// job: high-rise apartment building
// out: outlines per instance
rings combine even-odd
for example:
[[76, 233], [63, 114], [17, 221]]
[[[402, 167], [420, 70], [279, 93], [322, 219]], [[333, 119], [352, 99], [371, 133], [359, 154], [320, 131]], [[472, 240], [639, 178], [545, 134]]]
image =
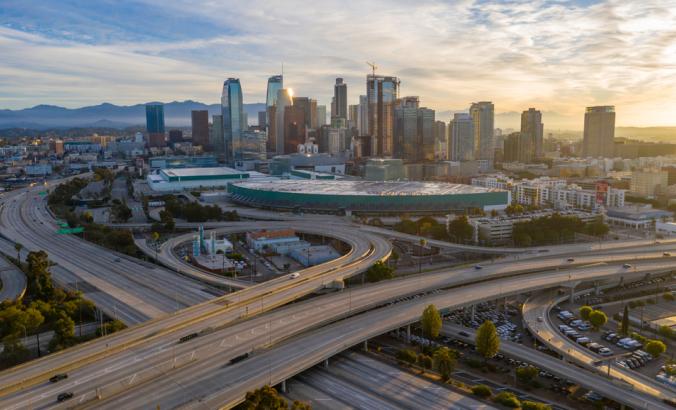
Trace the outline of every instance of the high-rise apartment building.
[[[274, 121], [274, 117], [275, 116], [271, 117], [269, 111], [271, 107], [275, 106], [277, 99], [278, 91], [283, 88], [283, 75], [275, 75], [268, 78], [266, 100], [266, 127], [269, 127], [270, 123]], [[268, 128], [268, 135], [270, 135], [270, 132]]]
[[584, 122], [583, 155], [589, 157], [614, 157], [614, 151], [615, 110], [614, 106], [595, 106], [586, 108]]
[[146, 104], [146, 125], [148, 136], [148, 145], [151, 147], [162, 147], [166, 145], [165, 132], [164, 109], [163, 104]]
[[449, 124], [448, 137], [448, 151], [447, 158], [453, 161], [469, 161], [474, 159], [475, 147], [474, 139], [475, 135], [472, 117], [466, 113], [456, 113]]
[[286, 107], [293, 105], [292, 97], [288, 89], [283, 88], [278, 90], [278, 92], [275, 107], [275, 153], [279, 155], [284, 154], [285, 150], [285, 133], [286, 129], [285, 124], [285, 119]]
[[532, 162], [534, 150], [533, 147], [533, 142], [529, 134], [521, 132], [514, 132], [507, 136], [504, 141], [504, 147], [503, 162], [516, 162], [527, 163]]
[[540, 111], [530, 107], [528, 110], [522, 112], [521, 119], [521, 133], [526, 135], [529, 140], [529, 143], [531, 151], [528, 156], [533, 159], [538, 158], [544, 158], [543, 133], [542, 115]]
[[212, 124], [209, 137], [209, 149], [218, 153], [223, 153], [223, 115], [212, 115]]
[[342, 118], [346, 123], [348, 118], [347, 105], [347, 84], [343, 82], [343, 78], [337, 78], [334, 87], [334, 97], [335, 111], [332, 112], [332, 116], [338, 118]]
[[221, 100], [221, 107], [223, 118], [223, 144], [224, 150], [223, 152], [226, 163], [231, 163], [235, 160], [239, 159], [241, 132], [246, 129], [246, 121], [243, 109], [243, 98], [241, 85], [239, 79], [229, 78], [224, 82]]
[[493, 139], [494, 127], [494, 107], [493, 102], [485, 102], [472, 103], [469, 112], [473, 122], [474, 132], [475, 156], [476, 159], [492, 161], [494, 156], [494, 143]]
[[208, 145], [209, 141], [209, 115], [208, 110], [193, 110], [191, 113], [192, 139], [192, 145], [204, 146]]
[[447, 141], [446, 122], [437, 120], [434, 125], [434, 146], [435, 151], [434, 158], [440, 160], [447, 160], [446, 153]]
[[373, 140], [371, 146], [373, 156], [391, 156], [393, 153], [394, 108], [398, 97], [400, 82], [397, 78], [392, 76], [368, 75], [367, 80], [368, 120], [369, 133]]

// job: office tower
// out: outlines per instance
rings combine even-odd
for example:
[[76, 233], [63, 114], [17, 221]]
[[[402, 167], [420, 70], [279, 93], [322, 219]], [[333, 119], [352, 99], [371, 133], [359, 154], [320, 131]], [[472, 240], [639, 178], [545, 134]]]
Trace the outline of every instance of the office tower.
[[419, 150], [421, 156], [419, 161], [433, 161], [435, 158], [435, 111], [425, 107], [420, 107], [417, 112], [418, 131], [420, 135], [421, 147]]
[[183, 142], [183, 134], [182, 130], [175, 129], [171, 129], [168, 133], [169, 141], [171, 144]]
[[[309, 101], [309, 126], [310, 128], [315, 130], [319, 128], [318, 118], [317, 113], [317, 100], [315, 99], [310, 98]], [[308, 122], [308, 120], [306, 117], [306, 122]]]
[[[275, 105], [277, 100], [278, 91], [283, 88], [283, 75], [275, 75], [268, 78], [266, 100], [266, 111], [267, 115], [266, 120], [266, 126], [269, 127], [274, 117], [270, 117], [269, 109]], [[269, 129], [267, 134], [270, 135]]]
[[595, 106], [586, 108], [584, 123], [583, 154], [588, 157], [614, 157], [614, 140], [615, 118], [615, 111], [614, 106]]
[[267, 118], [267, 111], [259, 111], [258, 114], [258, 125], [259, 129], [264, 130], [266, 129]]
[[368, 122], [369, 133], [373, 139], [371, 147], [373, 156], [391, 156], [393, 152], [393, 139], [394, 107], [397, 99], [400, 82], [396, 77], [375, 75], [367, 75]]
[[212, 123], [211, 130], [209, 138], [209, 150], [221, 153], [223, 150], [223, 115], [212, 115]]
[[292, 97], [288, 89], [283, 88], [278, 90], [278, 92], [275, 107], [275, 146], [274, 152], [279, 155], [284, 154], [285, 150], [285, 115], [286, 111], [285, 108], [293, 105]]
[[318, 105], [316, 106], [317, 110], [317, 122], [318, 128], [322, 126], [327, 125], [327, 117], [326, 106], [324, 105]]
[[473, 122], [474, 131], [475, 159], [488, 160], [492, 162], [494, 153], [494, 143], [493, 139], [494, 125], [494, 105], [490, 102], [480, 102], [476, 103], [472, 103], [469, 112]]
[[332, 111], [332, 116], [338, 118], [342, 118], [346, 122], [348, 118], [347, 107], [347, 85], [344, 83], [342, 78], [337, 78], [334, 87], [334, 95], [335, 111]]
[[193, 110], [191, 113], [192, 137], [192, 144], [195, 146], [203, 146], [208, 145], [209, 141], [209, 115], [208, 110]]
[[358, 123], [358, 133], [360, 136], [364, 135], [368, 135], [369, 130], [368, 125], [368, 99], [366, 95], [360, 95], [359, 100]]
[[349, 105], [348, 108], [348, 128], [357, 128], [358, 123], [359, 109], [359, 105]]
[[448, 138], [449, 148], [447, 156], [451, 161], [469, 161], [474, 160], [475, 147], [474, 138], [475, 138], [474, 125], [472, 118], [468, 113], [456, 113], [449, 124]]
[[276, 106], [274, 105], [266, 109], [267, 118], [270, 119], [267, 128], [267, 138], [266, 147], [268, 153], [276, 153], [276, 138], [277, 134], [276, 129]]
[[243, 98], [241, 85], [239, 79], [230, 78], [224, 82], [221, 102], [221, 106], [223, 118], [223, 145], [224, 149], [223, 152], [226, 163], [231, 163], [239, 157], [239, 151], [241, 132], [246, 129], [246, 121], [243, 109]]
[[435, 159], [443, 160], [447, 160], [446, 154], [447, 148], [446, 122], [442, 121], [435, 121], [434, 132]]
[[303, 107], [292, 105], [287, 105], [284, 110], [284, 120], [283, 127], [284, 131], [283, 150], [280, 154], [289, 154], [298, 152], [298, 145], [305, 143], [305, 112]]
[[521, 117], [521, 133], [527, 135], [530, 140], [529, 144], [532, 151], [528, 156], [534, 159], [544, 157], [543, 140], [543, 132], [542, 115], [540, 111], [530, 107], [527, 111], [523, 111]]
[[533, 161], [533, 152], [534, 154], [533, 142], [530, 135], [522, 132], [515, 132], [510, 134], [505, 138], [503, 160], [505, 162], [516, 162], [527, 163]]
[[422, 107], [419, 107], [419, 97], [411, 96], [413, 97], [405, 97], [398, 101], [397, 105], [394, 110], [394, 157], [403, 159], [409, 162], [417, 162], [434, 160], [434, 122], [435, 114], [434, 110]]
[[305, 128], [311, 128], [311, 122], [312, 118], [311, 111], [312, 108], [311, 103], [311, 99], [307, 97], [294, 97], [292, 98], [294, 107], [298, 107], [303, 110], [304, 114]]
[[148, 145], [151, 147], [162, 147], [166, 145], [165, 136], [164, 109], [163, 104], [146, 104], [146, 125], [148, 136]]

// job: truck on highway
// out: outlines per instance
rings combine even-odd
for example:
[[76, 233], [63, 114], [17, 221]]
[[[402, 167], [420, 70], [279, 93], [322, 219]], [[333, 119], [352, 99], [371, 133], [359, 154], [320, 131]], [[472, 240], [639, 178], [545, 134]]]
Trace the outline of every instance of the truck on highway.
[[237, 356], [233, 358], [229, 361], [229, 364], [235, 364], [244, 360], [248, 358], [249, 357], [249, 353], [248, 352]]

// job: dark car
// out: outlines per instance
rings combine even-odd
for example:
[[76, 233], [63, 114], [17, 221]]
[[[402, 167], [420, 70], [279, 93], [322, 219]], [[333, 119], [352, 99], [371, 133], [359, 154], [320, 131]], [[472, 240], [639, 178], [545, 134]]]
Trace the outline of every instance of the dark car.
[[62, 402], [70, 399], [75, 395], [71, 392], [63, 392], [57, 396], [57, 401], [60, 402]]
[[61, 380], [68, 378], [68, 375], [64, 373], [65, 374], [57, 374], [51, 377], [49, 380], [51, 383], [55, 383]]
[[461, 336], [468, 337], [470, 336], [467, 332], [463, 331], [460, 331], [458, 334]]

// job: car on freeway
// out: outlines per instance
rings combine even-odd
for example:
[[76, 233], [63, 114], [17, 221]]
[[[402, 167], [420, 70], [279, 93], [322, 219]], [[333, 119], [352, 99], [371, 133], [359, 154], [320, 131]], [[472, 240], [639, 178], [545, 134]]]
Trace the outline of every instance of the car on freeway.
[[668, 252], [664, 252], [663, 255], [665, 257], [669, 257], [672, 255]]
[[480, 265], [476, 265], [473, 267], [477, 270], [480, 270], [484, 268]]
[[632, 265], [628, 263], [624, 263], [626, 264], [623, 264], [623, 268], [627, 269], [632, 267]]
[[460, 331], [458, 334], [461, 336], [466, 337], [470, 337], [470, 336], [467, 332], [463, 331]]
[[61, 374], [57, 374], [51, 377], [49, 380], [51, 383], [55, 383], [61, 380], [68, 378], [68, 375], [64, 373], [59, 373]]
[[300, 275], [298, 272], [295, 272], [289, 275], [290, 280], [291, 279], [295, 279], [301, 276]]
[[575, 260], [574, 258], [570, 257], [566, 259], [568, 260], [566, 261], [570, 262], [574, 262]]
[[59, 402], [62, 402], [71, 399], [74, 395], [74, 393], [72, 392], [62, 392], [64, 393], [60, 393], [57, 397], [57, 401]]

